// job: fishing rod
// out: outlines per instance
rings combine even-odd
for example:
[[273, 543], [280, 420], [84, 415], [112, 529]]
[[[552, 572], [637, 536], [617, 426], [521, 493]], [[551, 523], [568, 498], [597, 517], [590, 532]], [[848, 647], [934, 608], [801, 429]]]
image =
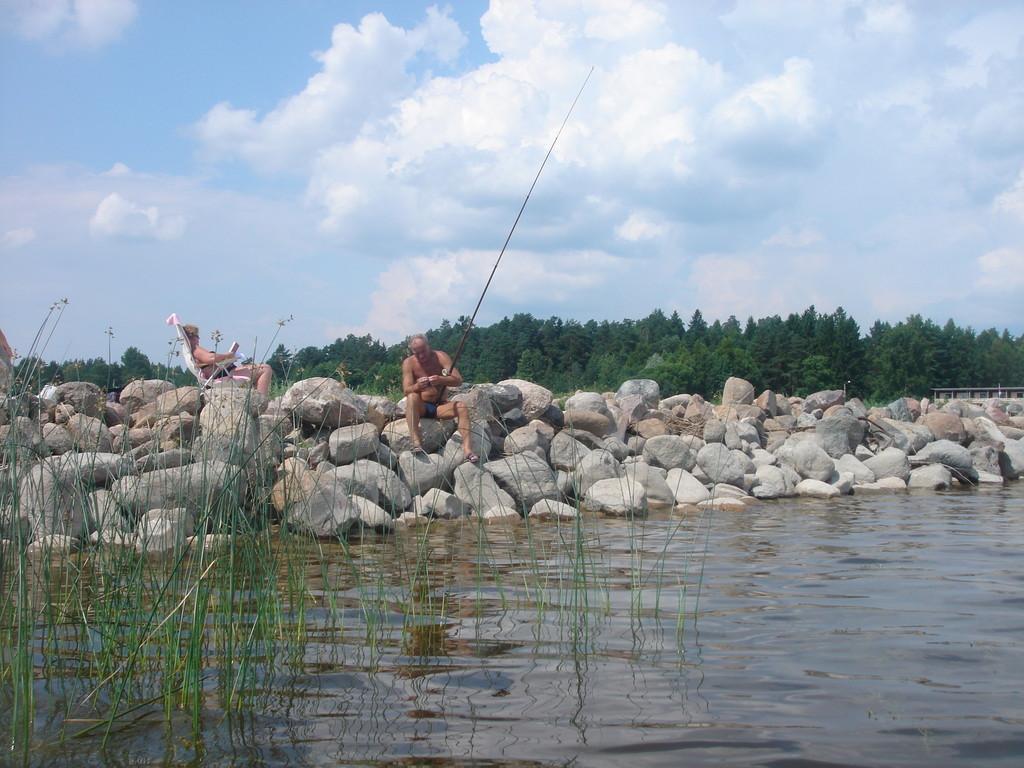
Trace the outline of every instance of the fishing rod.
[[443, 371], [443, 375], [448, 375], [456, 366], [476, 317], [502, 258], [542, 172], [558, 140], [594, 70], [592, 66], [571, 105], [542, 162], [502, 247], [473, 312], [469, 319], [452, 359], [450, 369]]

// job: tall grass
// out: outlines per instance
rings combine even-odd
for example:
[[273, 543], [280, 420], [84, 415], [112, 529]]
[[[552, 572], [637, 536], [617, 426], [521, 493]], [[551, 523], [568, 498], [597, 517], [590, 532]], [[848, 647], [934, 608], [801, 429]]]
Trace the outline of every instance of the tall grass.
[[[211, 716], [226, 718], [264, 710], [283, 681], [332, 663], [375, 673], [386, 656], [412, 663], [453, 652], [452, 627], [472, 625], [471, 637], [501, 632], [502, 621], [532, 626], [538, 644], [554, 636], [576, 660], [593, 651], [603, 622], [612, 614], [620, 560], [606, 549], [604, 523], [579, 509], [573, 520], [524, 519], [490, 524], [478, 516], [401, 528], [389, 535], [355, 529], [339, 540], [318, 540], [296, 531], [274, 514], [267, 495], [273, 469], [262, 457], [269, 436], [241, 431], [235, 444], [195, 450], [192, 480], [183, 469], [165, 497], [196, 499], [185, 511], [183, 527], [167, 537], [141, 535], [143, 512], [153, 504], [143, 483], [116, 499], [116, 515], [104, 517], [79, 509], [89, 526], [70, 533], [83, 536], [70, 551], [63, 540], [34, 537], [25, 490], [41, 495], [45, 489], [26, 486], [26, 470], [33, 460], [16, 444], [13, 430], [4, 446], [0, 495], [5, 543], [0, 560], [0, 722], [13, 758], [28, 761], [35, 750], [56, 744], [62, 749], [98, 749], [137, 728], [186, 721], [197, 744]], [[654, 614], [660, 612], [665, 552], [680, 525], [658, 526], [667, 539], [652, 549], [644, 520], [627, 519], [629, 582], [636, 594], [655, 584]], [[95, 487], [90, 474], [80, 471], [67, 491], [82, 504]], [[641, 593], [629, 599], [635, 622], [648, 613]], [[59, 712], [43, 717], [39, 702], [42, 693], [47, 701], [60, 701]], [[684, 593], [674, 611], [681, 617]]]

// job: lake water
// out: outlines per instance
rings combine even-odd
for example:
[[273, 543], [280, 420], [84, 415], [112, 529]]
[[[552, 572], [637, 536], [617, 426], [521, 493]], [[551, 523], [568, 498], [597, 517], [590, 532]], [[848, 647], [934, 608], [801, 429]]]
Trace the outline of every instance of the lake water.
[[[226, 718], [212, 692], [198, 742], [184, 712], [167, 727], [159, 709], [117, 729], [105, 753], [92, 737], [36, 750], [33, 761], [62, 763], [251, 765], [266, 764], [553, 765], [964, 766], [1024, 765], [1024, 482], [998, 489], [934, 494], [862, 495], [830, 501], [783, 501], [762, 504], [745, 513], [710, 512], [688, 518], [659, 512], [641, 523], [607, 519], [524, 525], [449, 523], [351, 544], [348, 558], [336, 544], [306, 560], [308, 605], [291, 627], [305, 630], [300, 653], [276, 661], [241, 712]], [[45, 711], [45, 687], [36, 690]]]

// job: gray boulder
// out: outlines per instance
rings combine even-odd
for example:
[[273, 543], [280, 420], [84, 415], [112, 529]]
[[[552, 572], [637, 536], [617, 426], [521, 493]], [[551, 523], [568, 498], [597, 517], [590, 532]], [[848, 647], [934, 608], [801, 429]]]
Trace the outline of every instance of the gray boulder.
[[815, 426], [815, 432], [823, 448], [828, 455], [835, 459], [845, 455], [851, 454], [864, 438], [866, 428], [865, 424], [848, 411], [841, 409], [832, 415], [823, 417]]
[[709, 479], [716, 484], [721, 483], [743, 488], [745, 471], [753, 465], [748, 465], [749, 459], [739, 451], [731, 450], [723, 444], [713, 443], [704, 446], [697, 454], [697, 464]]
[[332, 470], [334, 474], [351, 492], [358, 493], [354, 486], [372, 485], [376, 487], [378, 496], [377, 503], [392, 513], [398, 514], [407, 509], [413, 500], [410, 490], [394, 471], [372, 460], [360, 459], [350, 465], [342, 466]]
[[[419, 423], [419, 429], [422, 448], [430, 454], [444, 446], [449, 437], [453, 433], [455, 424], [453, 420], [422, 419]], [[405, 418], [388, 423], [382, 432], [380, 438], [395, 454], [413, 450], [413, 442]]]
[[341, 467], [327, 471], [312, 473], [314, 484], [310, 492], [296, 503], [290, 505], [287, 509], [284, 521], [291, 529], [319, 538], [331, 538], [344, 536], [350, 528], [360, 520], [360, 508], [350, 502], [346, 487], [347, 473], [341, 472]]
[[141, 475], [121, 478], [111, 485], [110, 490], [120, 507], [131, 514], [140, 515], [152, 509], [166, 509], [184, 507], [197, 514], [201, 511], [207, 511], [213, 504], [221, 504], [233, 510], [241, 505], [246, 486], [246, 473], [237, 467], [218, 461], [204, 461], [178, 467], [151, 471]]
[[631, 396], [638, 396], [648, 409], [657, 409], [661, 398], [659, 385], [656, 381], [648, 379], [634, 379], [623, 382], [618, 389], [614, 398], [617, 403]]
[[823, 390], [812, 394], [806, 397], [803, 404], [803, 409], [805, 413], [809, 413], [819, 409], [824, 411], [835, 405], [841, 405], [845, 402], [845, 397], [842, 390]]
[[431, 489], [413, 499], [413, 511], [417, 516], [444, 519], [454, 519], [465, 516], [467, 512], [466, 506], [457, 496], [439, 489]]
[[560, 500], [560, 493], [554, 472], [545, 461], [530, 453], [523, 453], [486, 463], [483, 468], [494, 476], [500, 486], [513, 497], [521, 508], [529, 508], [542, 499]]
[[973, 459], [970, 451], [958, 443], [948, 440], [938, 440], [925, 446], [914, 455], [912, 464], [940, 464], [952, 469], [958, 473], [972, 479], [976, 479], [976, 474], [973, 465]]
[[425, 491], [436, 488], [440, 488], [448, 483], [454, 466], [449, 467], [442, 456], [435, 454], [415, 454], [407, 450], [398, 455], [398, 460], [401, 478], [408, 487], [413, 495], [422, 495]]
[[677, 504], [697, 504], [710, 498], [710, 492], [701, 482], [688, 471], [678, 468], [668, 470], [666, 482], [673, 495]]
[[903, 422], [911, 422], [914, 420], [909, 406], [906, 399], [901, 397], [890, 403], [887, 407], [892, 414], [892, 419]]
[[65, 427], [71, 435], [74, 443], [75, 449], [81, 451], [87, 451], [110, 452], [113, 446], [113, 440], [109, 429], [104, 422], [97, 418], [87, 416], [79, 412], [69, 418]]
[[465, 463], [454, 470], [454, 492], [459, 499], [477, 513], [481, 513], [493, 507], [516, 507], [516, 503], [512, 496], [500, 488], [493, 475], [473, 464]]
[[95, 418], [101, 415], [104, 400], [101, 391], [97, 385], [86, 382], [67, 382], [57, 387], [56, 400], [58, 404], [65, 403], [70, 404], [76, 413]]
[[642, 456], [648, 464], [668, 470], [676, 468], [684, 469], [688, 471], [693, 469], [697, 462], [697, 453], [693, 447], [693, 443], [678, 435], [659, 435], [648, 439], [644, 445]]
[[913, 489], [943, 490], [951, 487], [952, 481], [952, 476], [949, 470], [940, 464], [929, 464], [912, 469], [907, 482], [907, 487]]
[[140, 518], [136, 527], [135, 548], [141, 554], [153, 556], [167, 555], [179, 551], [188, 544], [188, 538], [194, 534], [196, 525], [194, 515], [186, 508], [179, 507], [167, 509], [153, 509], [147, 512]]
[[577, 518], [579, 513], [577, 508], [571, 505], [561, 502], [550, 500], [542, 500], [533, 505], [529, 512], [529, 518], [548, 518], [569, 520]]
[[504, 444], [504, 452], [506, 456], [526, 451], [530, 451], [543, 459], [547, 459], [549, 447], [555, 431], [547, 424], [539, 420], [534, 420], [527, 425], [514, 430], [507, 435]]
[[1024, 476], [1024, 442], [1020, 441], [1012, 441], [1008, 440], [1005, 444], [1003, 450], [1000, 455], [1000, 469], [1003, 477], [1010, 480], [1014, 480]]
[[840, 490], [834, 486], [828, 483], [813, 479], [804, 479], [797, 484], [794, 490], [796, 495], [805, 497], [822, 498], [832, 498], [840, 495]]
[[891, 477], [901, 480], [905, 483], [910, 476], [910, 465], [907, 454], [903, 451], [894, 447], [888, 447], [863, 463], [876, 475], [876, 482]]
[[175, 385], [170, 381], [154, 379], [147, 380], [135, 380], [125, 385], [120, 394], [118, 400], [126, 409], [129, 413], [133, 413], [148, 404], [155, 403], [159, 396], [175, 389]]
[[513, 386], [521, 393], [522, 397], [521, 409], [528, 420], [532, 420], [541, 417], [552, 403], [553, 396], [550, 390], [531, 382], [519, 379], [510, 379], [499, 382], [499, 386]]
[[[798, 474], [805, 479], [813, 479], [825, 483], [831, 483], [836, 476], [835, 461], [814, 441], [805, 440], [797, 443], [788, 454], [789, 462]], [[782, 456], [785, 461], [787, 456]]]
[[707, 420], [704, 425], [703, 434], [703, 440], [707, 443], [725, 443], [726, 439], [726, 424], [715, 417]]
[[375, 455], [380, 444], [378, 429], [373, 424], [365, 423], [338, 428], [330, 433], [329, 444], [331, 461], [336, 465], [350, 464], [359, 459]]
[[853, 475], [854, 480], [854, 484], [871, 483], [875, 482], [876, 478], [874, 474], [862, 461], [851, 454], [847, 454], [835, 460], [835, 467], [838, 473], [849, 473]]
[[753, 496], [759, 499], [774, 499], [792, 495], [792, 488], [787, 482], [786, 475], [779, 467], [770, 465], [762, 465], [757, 467], [755, 475], [757, 481], [751, 492]]
[[297, 382], [288, 388], [281, 401], [282, 408], [292, 413], [295, 417], [308, 424], [319, 427], [336, 428], [364, 422], [367, 416], [367, 405], [351, 391], [333, 379], [316, 377]]
[[646, 512], [646, 494], [644, 486], [625, 477], [614, 477], [600, 480], [593, 484], [586, 492], [582, 501], [584, 507], [593, 511], [611, 515], [628, 517], [640, 515]]
[[646, 499], [649, 506], [656, 507], [672, 507], [676, 502], [674, 492], [669, 486], [666, 479], [666, 470], [652, 467], [642, 461], [635, 461], [623, 466], [623, 477], [634, 483], [642, 485], [646, 490]]
[[579, 462], [573, 473], [573, 481], [577, 498], [581, 497], [593, 484], [599, 480], [620, 477], [623, 473], [623, 467], [615, 457], [608, 450], [600, 449], [592, 451]]
[[747, 405], [753, 403], [755, 394], [753, 385], [748, 381], [735, 377], [729, 377], [725, 382], [722, 395], [722, 405]]
[[65, 456], [45, 458], [33, 464], [21, 478], [18, 484], [19, 499], [18, 516], [34, 538], [56, 534], [82, 538], [87, 534], [88, 490], [81, 482], [80, 471]]

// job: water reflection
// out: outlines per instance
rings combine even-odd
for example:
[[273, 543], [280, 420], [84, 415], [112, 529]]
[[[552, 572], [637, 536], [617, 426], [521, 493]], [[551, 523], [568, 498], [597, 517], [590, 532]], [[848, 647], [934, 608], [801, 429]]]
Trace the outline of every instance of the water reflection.
[[[659, 764], [855, 765], [1018, 764], [1024, 755], [1024, 707], [1019, 694], [1024, 572], [1024, 489], [1016, 486], [993, 493], [849, 498], [838, 501], [759, 505], [745, 513], [717, 512], [682, 518], [664, 512], [636, 522], [588, 518], [577, 523], [441, 524], [340, 544], [281, 539], [268, 554], [279, 589], [306, 601], [283, 612], [254, 653], [249, 677], [232, 674], [234, 657], [213, 655], [217, 668], [204, 670], [205, 693], [198, 738], [186, 711], [174, 711], [168, 725], [158, 703], [119, 723], [107, 752], [96, 738], [38, 745], [33, 760], [72, 765], [85, 757], [110, 764], [332, 764], [349, 763], [584, 765]], [[37, 685], [38, 733], [56, 734], [67, 717], [96, 717], [111, 701], [68, 707], [58, 679]], [[66, 670], [97, 641], [71, 633], [61, 639]], [[255, 599], [236, 613], [253, 621], [262, 609]], [[92, 588], [68, 575], [66, 590]], [[229, 598], [218, 592], [210, 602], [219, 611]], [[233, 691], [245, 705], [226, 708]]]

